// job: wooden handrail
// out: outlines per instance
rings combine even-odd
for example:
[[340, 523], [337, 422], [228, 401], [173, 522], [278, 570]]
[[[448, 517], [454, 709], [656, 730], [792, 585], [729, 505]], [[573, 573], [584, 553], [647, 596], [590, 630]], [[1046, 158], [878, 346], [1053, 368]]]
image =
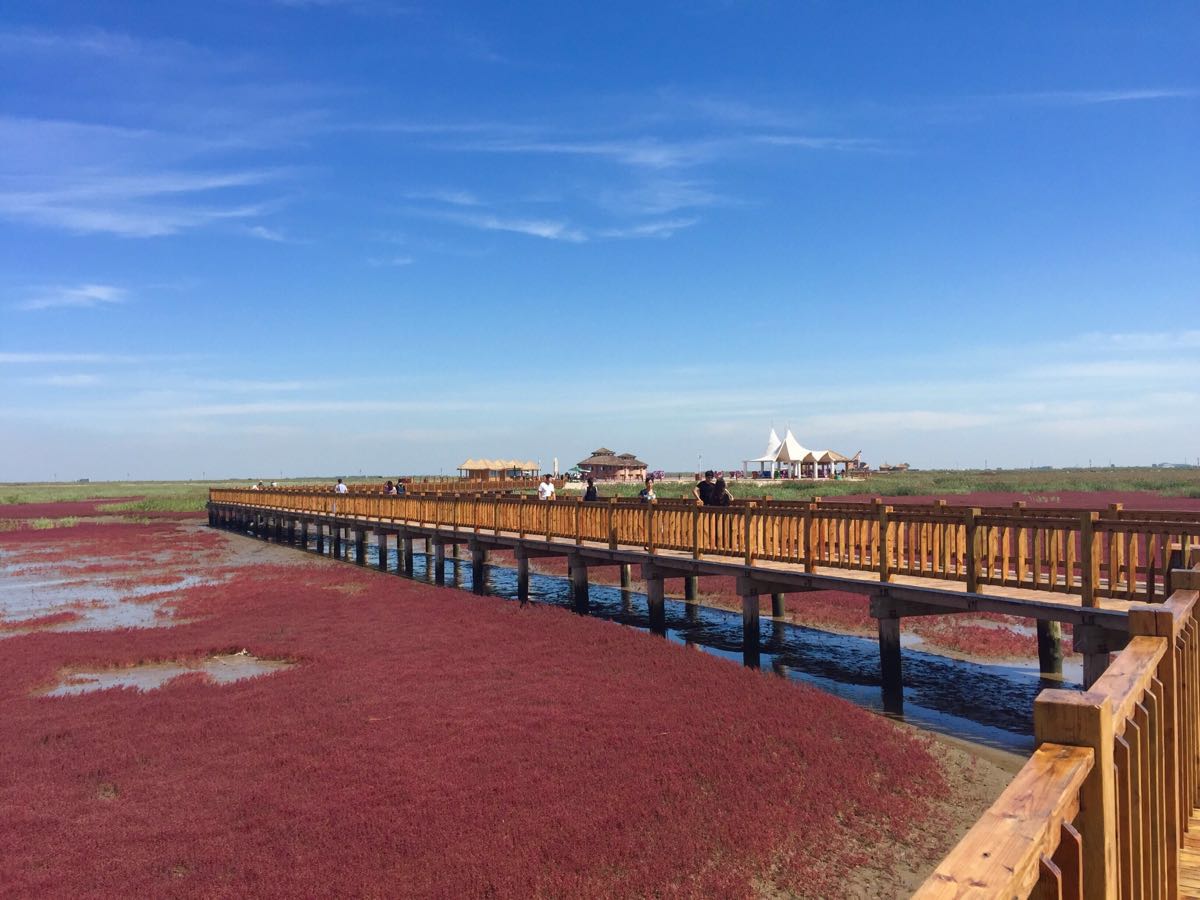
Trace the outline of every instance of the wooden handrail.
[[[1088, 748], [1045, 743], [1036, 749], [1029, 761], [914, 896], [923, 900], [1028, 897], [1042, 879], [1051, 880], [1050, 866], [1056, 867], [1059, 879], [1073, 877], [1077, 885], [1082, 867], [1078, 834], [1071, 824], [1078, 813], [1080, 790], [1093, 768], [1094, 752]], [[1073, 896], [1067, 892], [1053, 896]]]
[[[1162, 604], [1134, 605], [1129, 610], [1130, 641], [1088, 691], [1045, 690], [1035, 701], [1035, 732], [1040, 745], [1023, 770], [913, 896], [921, 900], [944, 898], [1085, 897], [1094, 900], [1118, 898], [1176, 898], [1180, 887], [1179, 856], [1188, 817], [1200, 800], [1200, 595], [1200, 564], [1178, 573], [1179, 588]], [[1082, 779], [1073, 780], [1047, 764], [1047, 757], [1060, 760], [1064, 749], [1089, 755]]]

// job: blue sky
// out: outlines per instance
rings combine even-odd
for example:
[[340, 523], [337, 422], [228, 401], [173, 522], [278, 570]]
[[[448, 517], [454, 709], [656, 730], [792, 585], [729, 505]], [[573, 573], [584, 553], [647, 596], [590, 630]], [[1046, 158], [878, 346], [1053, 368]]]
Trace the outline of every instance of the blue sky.
[[307, 0], [103, 4], [15, 0], [0, 20], [0, 480], [449, 472], [466, 456], [577, 460], [599, 445], [635, 452], [655, 468], [732, 467], [760, 452], [769, 427], [791, 427], [803, 444], [920, 466], [1132, 464], [1200, 457], [1200, 20], [1194, 4], [850, 4], [762, 2], [522, 4]]

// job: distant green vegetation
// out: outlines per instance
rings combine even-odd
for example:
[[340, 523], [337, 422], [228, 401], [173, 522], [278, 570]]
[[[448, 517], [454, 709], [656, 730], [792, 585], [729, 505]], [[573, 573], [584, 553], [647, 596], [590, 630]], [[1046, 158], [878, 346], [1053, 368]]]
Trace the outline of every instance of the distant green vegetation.
[[[864, 480], [833, 480], [820, 483], [739, 479], [728, 482], [733, 495], [740, 498], [804, 499], [853, 495], [948, 495], [987, 491], [1047, 495], [1062, 491], [1147, 491], [1173, 496], [1200, 497], [1200, 469], [1098, 468], [1091, 469], [935, 470], [873, 475]], [[111, 510], [132, 513], [166, 511], [190, 512], [204, 510], [209, 486], [249, 486], [253, 480], [209, 482], [189, 481], [0, 484], [0, 505], [45, 503], [108, 498], [138, 498], [106, 507]], [[658, 483], [656, 493], [663, 498], [690, 497], [693, 481]], [[641, 484], [601, 485], [601, 496], [637, 496]], [[310, 484], [330, 486], [336, 478], [280, 479], [282, 485]], [[349, 478], [345, 481], [383, 483], [385, 477]], [[582, 487], [574, 483], [564, 494], [572, 497]]]
[[[820, 482], [731, 479], [728, 484], [732, 495], [741, 498], [804, 499], [864, 494], [898, 496], [963, 494], [977, 492], [1005, 492], [1043, 495], [1059, 491], [1144, 491], [1173, 496], [1200, 497], [1200, 469], [1105, 468], [1097, 469], [931, 470], [872, 475], [863, 480], [832, 480]], [[682, 483], [665, 481], [655, 486], [659, 498], [690, 497], [694, 484], [691, 480]], [[636, 496], [642, 485], [635, 484], [602, 484], [602, 496]]]
[[66, 527], [74, 527], [78, 521], [77, 517], [65, 517], [61, 518], [39, 518], [32, 521], [29, 526], [36, 530], [43, 530]]

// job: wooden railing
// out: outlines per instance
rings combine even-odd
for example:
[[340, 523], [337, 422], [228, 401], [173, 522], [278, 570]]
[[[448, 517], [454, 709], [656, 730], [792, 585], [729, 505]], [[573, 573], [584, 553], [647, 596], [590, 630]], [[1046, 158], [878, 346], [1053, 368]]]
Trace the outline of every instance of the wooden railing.
[[918, 900], [969, 898], [1081, 897], [1092, 898], [1176, 898], [1179, 894], [1179, 853], [1192, 809], [1200, 802], [1200, 623], [1197, 619], [1200, 565], [1176, 577], [1183, 586], [1161, 604], [1132, 606], [1129, 612], [1130, 642], [1088, 691], [1045, 690], [1036, 698], [1034, 713], [1035, 736], [1041, 745], [1015, 779], [916, 893]]
[[329, 491], [211, 489], [210, 500], [306, 513], [354, 516], [388, 522], [434, 524], [466, 531], [503, 532], [645, 549], [649, 552], [680, 551], [695, 556], [732, 556], [751, 565], [760, 560], [801, 565], [810, 572], [826, 569], [873, 571], [885, 582], [899, 575], [963, 582], [972, 593], [987, 585], [1080, 595], [1083, 606], [1097, 606], [1102, 597], [1156, 601], [1170, 593], [1171, 545], [1187, 546], [1200, 536], [1200, 520], [1174, 520], [1161, 513], [1101, 519], [1096, 511], [1072, 515], [1006, 508], [1002, 512], [938, 505], [913, 507], [872, 504], [748, 504], [729, 507], [701, 507], [683, 500], [648, 504], [616, 499], [588, 503], [577, 499], [540, 503], [532, 498], [446, 492], [394, 497], [376, 493], [335, 494]]
[[[502, 494], [535, 489], [542, 479], [531, 477], [482, 480], [458, 479], [403, 479], [398, 483], [407, 494], [454, 494]], [[335, 485], [288, 485], [263, 489], [255, 492], [270, 491], [289, 494], [318, 493], [335, 493]], [[385, 495], [385, 485], [379, 482], [346, 484], [348, 494], [374, 494]], [[554, 479], [557, 490], [563, 487], [565, 479]]]

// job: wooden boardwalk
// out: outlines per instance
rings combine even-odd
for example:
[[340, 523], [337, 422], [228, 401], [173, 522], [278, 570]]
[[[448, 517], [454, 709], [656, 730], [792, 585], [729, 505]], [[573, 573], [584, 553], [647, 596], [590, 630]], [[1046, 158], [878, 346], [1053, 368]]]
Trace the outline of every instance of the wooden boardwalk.
[[698, 575], [734, 577], [742, 602], [745, 662], [758, 664], [759, 595], [771, 593], [779, 616], [783, 593], [840, 589], [866, 595], [878, 624], [885, 705], [902, 686], [899, 626], [902, 616], [992, 611], [1037, 620], [1041, 651], [1043, 628], [1069, 622], [1084, 660], [1086, 691], [1044, 690], [1035, 702], [1034, 729], [1039, 746], [1016, 778], [917, 892], [916, 898], [1170, 898], [1200, 896], [1200, 565], [1191, 547], [1200, 545], [1200, 517], [1151, 512], [1110, 516], [940, 509], [895, 510], [879, 504], [850, 509], [792, 505], [711, 512], [682, 504], [659, 509], [631, 504], [538, 503], [503, 497], [441, 495], [414, 498], [212, 489], [209, 523], [302, 547], [329, 541], [335, 558], [353, 544], [357, 563], [365, 564], [367, 535], [378, 541], [380, 569], [389, 567], [390, 541], [396, 541], [398, 571], [413, 573], [414, 541], [425, 541], [437, 580], [444, 578], [445, 547], [467, 545], [480, 587], [488, 550], [512, 550], [517, 561], [519, 593], [528, 591], [529, 559], [566, 556], [577, 602], [587, 603], [588, 567], [620, 565], [624, 585], [634, 564], [641, 567], [653, 631], [664, 630], [664, 578], [680, 577], [693, 597]]

